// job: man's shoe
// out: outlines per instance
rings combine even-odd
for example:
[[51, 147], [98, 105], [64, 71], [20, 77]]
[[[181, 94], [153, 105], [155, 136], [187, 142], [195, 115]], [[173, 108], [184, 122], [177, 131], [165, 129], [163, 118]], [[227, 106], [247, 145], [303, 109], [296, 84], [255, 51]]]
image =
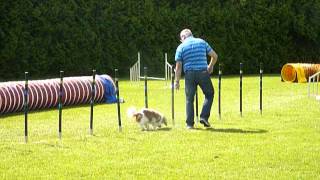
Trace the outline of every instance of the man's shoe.
[[189, 125], [188, 124], [186, 128], [189, 130], [194, 129], [194, 127]]
[[211, 127], [210, 123], [206, 120], [204, 119], [200, 119], [200, 123], [204, 125], [204, 127]]

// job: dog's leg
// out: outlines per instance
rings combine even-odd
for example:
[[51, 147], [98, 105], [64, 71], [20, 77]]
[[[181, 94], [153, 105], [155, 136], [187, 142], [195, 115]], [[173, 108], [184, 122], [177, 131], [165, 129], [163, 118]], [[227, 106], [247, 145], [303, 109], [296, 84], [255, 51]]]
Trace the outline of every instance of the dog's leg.
[[145, 125], [145, 130], [148, 131], [149, 131], [149, 126], [147, 122]]
[[153, 126], [153, 130], [157, 130], [157, 126], [155, 124], [151, 125]]
[[141, 131], [147, 130], [146, 129], [145, 124], [140, 123]]
[[152, 125], [153, 130], [157, 130], [158, 123], [156, 123], [155, 119], [152, 119], [151, 125]]

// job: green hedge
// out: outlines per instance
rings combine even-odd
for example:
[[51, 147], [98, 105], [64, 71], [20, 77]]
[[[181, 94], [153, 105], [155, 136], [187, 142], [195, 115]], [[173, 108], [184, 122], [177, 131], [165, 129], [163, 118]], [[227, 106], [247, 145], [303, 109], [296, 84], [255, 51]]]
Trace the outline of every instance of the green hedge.
[[57, 76], [60, 69], [66, 71], [66, 75], [88, 75], [93, 67], [100, 73], [113, 74], [113, 68], [119, 68], [121, 76], [128, 76], [129, 68], [137, 59], [137, 52], [141, 51], [142, 64], [148, 66], [150, 74], [157, 75], [163, 75], [163, 65], [164, 53], [168, 52], [170, 62], [174, 64], [174, 52], [179, 43], [178, 33], [184, 28], [190, 28], [196, 36], [206, 39], [214, 48], [219, 56], [219, 62], [223, 64], [225, 74], [239, 73], [239, 62], [244, 62], [244, 73], [256, 73], [260, 62], [264, 63], [265, 73], [278, 73], [285, 62], [319, 62], [320, 52], [320, 0], [298, 1], [290, 0], [284, 1], [262, 0], [209, 0], [205, 1], [193, 0], [171, 0], [165, 1], [147, 0], [143, 1], [121, 0], [25, 0], [21, 1], [15, 0], [6, 1], [0, 0], [0, 76], [2, 80], [22, 78], [24, 71], [30, 71], [33, 78], [39, 78]]

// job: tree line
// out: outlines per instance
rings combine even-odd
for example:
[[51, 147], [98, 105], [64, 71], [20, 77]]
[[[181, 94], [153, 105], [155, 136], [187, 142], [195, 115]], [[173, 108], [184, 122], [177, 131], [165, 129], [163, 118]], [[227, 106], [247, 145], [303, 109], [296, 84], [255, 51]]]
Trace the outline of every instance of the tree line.
[[193, 0], [140, 0], [136, 1], [128, 0], [26, 0], [22, 1], [16, 0], [0, 0], [0, 80], [7, 80], [23, 78], [24, 71], [29, 71], [34, 78], [57, 77], [59, 71], [64, 70], [67, 75], [90, 75], [91, 69], [96, 69], [98, 73], [106, 73], [113, 76], [114, 69], [118, 67], [120, 76], [127, 77], [129, 74], [129, 69], [137, 60], [137, 52], [141, 53], [142, 66], [148, 66], [150, 75], [164, 75], [164, 52], [168, 53], [169, 62], [173, 65], [175, 51], [180, 42], [179, 34], [182, 29], [189, 28], [193, 31], [194, 36], [202, 38], [210, 43], [219, 56], [219, 61], [223, 66], [223, 74], [234, 74], [239, 72], [239, 63], [244, 62], [244, 73], [257, 73], [260, 62], [264, 63], [264, 72], [269, 73], [279, 73], [283, 64], [290, 62], [297, 62], [320, 63], [320, 0], [314, 0], [209, 0], [205, 1]]

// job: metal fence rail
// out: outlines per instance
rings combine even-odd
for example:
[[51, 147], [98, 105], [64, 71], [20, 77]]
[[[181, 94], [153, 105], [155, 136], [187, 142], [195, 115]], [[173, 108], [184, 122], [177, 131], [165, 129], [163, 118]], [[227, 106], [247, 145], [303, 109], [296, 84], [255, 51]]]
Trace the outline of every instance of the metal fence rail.
[[[140, 58], [140, 54], [138, 51], [138, 59], [136, 63], [132, 66], [131, 65], [130, 72], [130, 81], [132, 82], [136, 82], [141, 80], [139, 79], [143, 79], [145, 78], [141, 76], [140, 72], [141, 72]], [[169, 63], [168, 62], [167, 57], [167, 53], [165, 53], [165, 73], [164, 78], [158, 77], [147, 77], [147, 79], [156, 80], [164, 80], [166, 81], [171, 80], [172, 75], [171, 73], [172, 69], [172, 65]]]
[[309, 77], [308, 82], [308, 97], [314, 97], [318, 100], [320, 100], [319, 89], [320, 72], [318, 72], [313, 75]]

